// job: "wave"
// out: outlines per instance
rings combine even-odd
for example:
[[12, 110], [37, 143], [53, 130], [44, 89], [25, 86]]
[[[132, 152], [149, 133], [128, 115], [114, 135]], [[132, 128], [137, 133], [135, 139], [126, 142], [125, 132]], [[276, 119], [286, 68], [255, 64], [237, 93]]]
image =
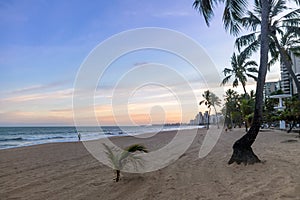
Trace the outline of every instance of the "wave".
[[55, 136], [54, 137], [50, 137], [38, 138], [21, 138], [23, 137], [10, 138], [0, 139], [0, 142], [18, 141], [34, 141], [45, 140], [60, 139], [70, 138], [71, 137]]
[[49, 137], [46, 139], [59, 139], [70, 138], [70, 137], [56, 136], [54, 137]]
[[16, 138], [12, 138], [0, 139], [0, 143], [2, 140], [2, 142], [7, 141], [20, 141], [24, 139], [22, 137], [18, 137]]

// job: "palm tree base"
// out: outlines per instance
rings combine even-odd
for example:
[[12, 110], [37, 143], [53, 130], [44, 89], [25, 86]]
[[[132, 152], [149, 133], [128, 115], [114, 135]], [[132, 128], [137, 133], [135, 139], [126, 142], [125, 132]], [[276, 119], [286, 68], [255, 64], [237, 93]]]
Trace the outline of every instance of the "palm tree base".
[[229, 161], [228, 162], [229, 165], [235, 162], [238, 164], [240, 164], [242, 163], [246, 165], [249, 164], [261, 163], [261, 161], [256, 155], [253, 151], [251, 146], [253, 142], [250, 142], [250, 140], [248, 140], [247, 133], [245, 136], [235, 142], [233, 146], [233, 153]]
[[115, 180], [114, 178], [115, 182], [119, 182], [120, 178], [120, 170], [116, 170], [116, 176]]

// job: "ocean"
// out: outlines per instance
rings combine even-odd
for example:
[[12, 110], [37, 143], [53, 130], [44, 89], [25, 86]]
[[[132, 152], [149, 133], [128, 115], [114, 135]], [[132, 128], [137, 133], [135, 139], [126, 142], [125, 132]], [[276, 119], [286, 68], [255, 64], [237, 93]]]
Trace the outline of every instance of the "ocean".
[[[40, 144], [60, 142], [71, 142], [78, 141], [78, 136], [76, 127], [0, 127], [0, 149], [14, 148], [18, 147], [35, 145]], [[159, 125], [155, 126], [124, 126], [120, 127], [116, 126], [105, 126], [100, 128], [98, 127], [79, 127], [81, 138], [83, 141], [99, 139], [105, 137], [121, 136], [132, 135], [136, 135], [146, 133], [175, 130], [183, 129], [202, 128], [202, 126], [176, 125], [166, 126], [162, 126]]]

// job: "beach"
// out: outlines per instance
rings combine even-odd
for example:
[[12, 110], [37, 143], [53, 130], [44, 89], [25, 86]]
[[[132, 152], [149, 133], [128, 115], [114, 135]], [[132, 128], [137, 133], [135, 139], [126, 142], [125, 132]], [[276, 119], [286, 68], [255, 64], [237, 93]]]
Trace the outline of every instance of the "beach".
[[[264, 130], [260, 132], [253, 146], [253, 151], [265, 162], [248, 166], [234, 164], [230, 165], [226, 164], [232, 154], [232, 144], [245, 133], [245, 129], [235, 129], [227, 132], [223, 131], [214, 149], [204, 158], [198, 158], [199, 150], [206, 133], [206, 129], [198, 129], [198, 134], [190, 148], [177, 160], [166, 167], [157, 171], [140, 174], [121, 173], [121, 180], [117, 183], [113, 181], [114, 173], [112, 169], [101, 163], [90, 154], [81, 142], [54, 143], [0, 150], [0, 199], [92, 199], [111, 200], [120, 199], [124, 200], [141, 199], [186, 199], [190, 200], [197, 199], [244, 199], [300, 199], [300, 141], [295, 133], [288, 134], [284, 132], [275, 130]], [[151, 151], [168, 143], [176, 131], [157, 134], [154, 138], [133, 140], [129, 137], [115, 137], [111, 139], [120, 146], [127, 146], [134, 143], [141, 142]]]

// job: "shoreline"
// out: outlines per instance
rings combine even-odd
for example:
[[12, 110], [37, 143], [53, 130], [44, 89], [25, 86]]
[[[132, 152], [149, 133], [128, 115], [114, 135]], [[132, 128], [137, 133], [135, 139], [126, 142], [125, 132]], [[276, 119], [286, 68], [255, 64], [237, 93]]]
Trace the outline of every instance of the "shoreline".
[[[135, 143], [134, 141], [138, 142], [144, 140], [152, 140], [154, 139], [150, 136], [162, 137], [160, 136], [165, 135], [164, 139], [169, 138], [172, 139], [174, 135], [178, 132], [178, 130], [165, 130], [157, 133], [150, 132], [148, 133], [144, 133], [136, 135], [106, 135], [108, 139], [109, 139], [114, 143], [120, 143], [117, 141], [122, 140], [122, 143], [127, 140], [127, 144], [131, 144]], [[0, 154], [2, 152], [1, 151], [20, 150], [30, 148], [37, 148], [45, 146], [59, 145], [57, 146], [64, 145], [72, 144], [76, 145], [81, 144], [79, 145], [85, 146], [84, 144], [85, 142], [90, 143], [98, 143], [105, 139], [103, 136], [103, 138], [87, 140], [75, 141], [52, 142], [37, 144], [25, 146], [14, 147], [10, 148], [0, 149]], [[203, 128], [195, 128], [193, 129], [183, 129], [179, 131], [185, 131], [203, 130], [207, 130]], [[123, 147], [125, 145], [119, 144]], [[166, 143], [166, 141], [163, 142]], [[172, 135], [171, 137], [169, 136]], [[134, 137], [137, 136], [139, 137]], [[168, 139], [166, 140], [169, 141]]]
[[[11, 140], [16, 141], [20, 140], [18, 146], [7, 146], [5, 147], [5, 144], [1, 144], [4, 145], [4, 146], [0, 148], [0, 151], [6, 149], [19, 148], [23, 147], [39, 145], [43, 144], [54, 143], [76, 142], [78, 142], [77, 135], [77, 133], [73, 133], [73, 138], [71, 137], [65, 137], [70, 135], [70, 133], [65, 133], [63, 138], [59, 139], [55, 139], [54, 137], [54, 140], [59, 140], [54, 142], [52, 138], [44, 139], [33, 139], [27, 140], [26, 138], [23, 142], [22, 135], [22, 134], [17, 138]], [[148, 134], [152, 134], [151, 130], [148, 131], [150, 132], [145, 132], [138, 134], [133, 134], [129, 132], [129, 134], [122, 133], [115, 134], [107, 134], [103, 133], [102, 135], [94, 136], [90, 138], [86, 137], [86, 139], [82, 138], [81, 139], [82, 142], [91, 141], [100, 139], [105, 138], [131, 136], [135, 136], [139, 137], [139, 135]], [[5, 128], [19, 128], [17, 129], [24, 128], [71, 128], [76, 130], [77, 131], [81, 128], [100, 128], [96, 126], [77, 127], [75, 126], [55, 126], [53, 127], [2, 127]], [[177, 128], [177, 130], [186, 130], [195, 129], [199, 128], [201, 126], [194, 126], [196, 127], [189, 126], [181, 126]], [[157, 133], [162, 132], [172, 131], [176, 130], [173, 126], [174, 129], [168, 129], [157, 131]], [[134, 126], [120, 126], [123, 127], [130, 127], [134, 128]], [[5, 141], [9, 141], [9, 139], [5, 139], [1, 142]], [[81, 133], [81, 137], [86, 135]], [[105, 126], [108, 127], [115, 127], [113, 126]], [[32, 142], [30, 143], [25, 144], [27, 143], [26, 142]], [[172, 127], [172, 126], [166, 126], [168, 127]]]
[[[113, 134], [104, 134], [100, 136], [97, 138], [88, 139], [82, 140], [81, 138], [81, 142], [84, 142], [97, 140], [105, 138], [119, 137], [134, 136], [139, 137], [143, 135], [152, 134], [154, 133], [152, 132], [146, 132], [148, 133], [134, 134]], [[38, 145], [56, 143], [65, 143], [74, 142], [78, 142], [78, 139], [76, 138], [71, 139], [70, 137], [69, 141], [50, 141], [44, 140], [46, 141], [34, 144], [30, 144], [10, 147], [2, 148], [0, 148], [0, 150], [11, 149], [25, 147]], [[200, 129], [196, 126], [194, 127], [188, 127], [181, 129], [177, 129], [180, 130], [185, 130]], [[176, 130], [163, 130], [156, 133], [172, 131], [178, 131]], [[74, 125], [74, 127], [68, 126], [67, 128], [76, 128]], [[32, 128], [41, 128], [39, 127], [29, 127]], [[94, 127], [87, 127], [90, 128], [96, 128], [96, 126]], [[74, 133], [76, 136], [77, 137], [77, 133]], [[53, 127], [56, 128], [61, 128], [59, 127]], [[13, 127], [8, 127], [11, 128], [15, 128]], [[22, 127], [17, 127], [20, 128], [24, 128]], [[43, 128], [47, 128], [49, 127], [45, 127]]]

